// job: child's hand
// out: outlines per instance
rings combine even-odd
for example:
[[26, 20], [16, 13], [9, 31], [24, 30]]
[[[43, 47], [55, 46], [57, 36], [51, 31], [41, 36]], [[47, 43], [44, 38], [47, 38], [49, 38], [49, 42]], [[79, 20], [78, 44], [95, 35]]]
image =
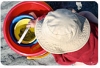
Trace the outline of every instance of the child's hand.
[[36, 20], [30, 20], [30, 21], [27, 25], [26, 27], [29, 27], [34, 28], [36, 23]]
[[37, 17], [34, 12], [30, 12], [29, 15], [33, 16], [35, 19], [34, 20], [30, 20], [30, 21], [27, 25], [26, 27], [30, 27], [34, 28], [35, 26]]
[[36, 21], [37, 17], [36, 14], [34, 12], [30, 12], [29, 15], [33, 16], [35, 19]]

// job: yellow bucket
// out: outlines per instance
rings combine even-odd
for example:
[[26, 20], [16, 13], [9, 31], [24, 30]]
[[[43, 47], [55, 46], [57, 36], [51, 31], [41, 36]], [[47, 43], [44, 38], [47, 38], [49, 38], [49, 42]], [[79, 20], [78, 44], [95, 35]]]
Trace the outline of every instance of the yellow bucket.
[[[30, 19], [23, 19], [19, 21], [18, 21], [14, 28], [14, 34], [16, 39], [19, 40], [23, 33], [26, 28], [26, 25], [29, 23]], [[27, 33], [22, 42], [24, 44], [28, 44], [32, 42], [36, 39], [35, 34], [34, 30], [35, 32], [34, 28], [30, 28]]]

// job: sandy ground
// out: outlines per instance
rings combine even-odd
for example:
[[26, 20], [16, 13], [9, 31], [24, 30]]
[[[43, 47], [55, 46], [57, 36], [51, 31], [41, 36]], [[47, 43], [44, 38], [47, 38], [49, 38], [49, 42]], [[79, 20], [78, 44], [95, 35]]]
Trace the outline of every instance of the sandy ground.
[[[18, 54], [17, 54], [12, 50], [11, 49], [6, 42], [3, 35], [3, 27], [2, 29], [4, 19], [6, 15], [12, 7], [13, 6], [18, 3], [20, 2], [17, 1], [4, 1], [3, 3], [2, 1], [1, 8], [1, 25], [0, 23], [1, 29], [1, 63], [4, 65], [58, 65], [55, 61], [53, 56], [51, 55], [53, 54], [51, 54], [46, 57], [42, 59], [34, 60], [27, 60], [26, 57], [22, 56], [21, 56]], [[66, 8], [70, 7], [76, 9], [74, 10], [78, 11], [77, 9], [77, 5], [76, 7], [75, 2], [46, 2], [55, 10], [59, 8]], [[91, 2], [82, 2], [83, 6], [81, 10], [80, 11], [87, 10], [85, 11], [90, 11], [96, 15], [98, 18], [98, 8], [97, 3]]]

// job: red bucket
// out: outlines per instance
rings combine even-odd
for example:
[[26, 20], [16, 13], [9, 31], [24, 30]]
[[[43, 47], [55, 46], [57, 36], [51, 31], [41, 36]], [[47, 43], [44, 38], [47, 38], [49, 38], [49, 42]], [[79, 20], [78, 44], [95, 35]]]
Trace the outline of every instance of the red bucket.
[[[36, 44], [32, 47], [24, 47], [20, 46], [13, 41], [10, 35], [10, 33], [9, 28], [12, 21], [15, 17], [23, 14], [28, 14], [28, 13], [33, 11], [37, 16], [38, 17], [44, 15], [42, 14], [46, 14], [50, 11], [52, 11], [52, 9], [49, 5], [44, 2], [34, 1], [26, 1], [22, 2], [16, 5], [10, 10], [6, 16], [5, 21], [4, 19], [3, 29], [4, 37], [7, 43], [10, 47], [12, 49], [19, 54], [25, 56], [36, 56], [46, 53], [46, 51], [40, 47], [38, 43]], [[38, 44], [39, 47], [37, 49], [33, 50]]]

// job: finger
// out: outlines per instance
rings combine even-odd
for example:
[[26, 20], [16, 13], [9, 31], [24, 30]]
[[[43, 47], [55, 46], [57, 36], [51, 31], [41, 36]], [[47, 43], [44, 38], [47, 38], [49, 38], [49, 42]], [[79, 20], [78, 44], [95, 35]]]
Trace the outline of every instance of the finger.
[[71, 8], [68, 8], [68, 11], [69, 9], [72, 13], [76, 13], [75, 9]]
[[29, 24], [27, 24], [26, 27], [31, 27], [31, 25]]
[[30, 12], [29, 15], [32, 15], [36, 20], [37, 18], [37, 17], [35, 13], [34, 12]]
[[31, 22], [34, 26], [36, 24], [36, 20], [30, 20], [30, 24]]
[[73, 8], [72, 11], [73, 13], [77, 13], [76, 12]]
[[35, 25], [35, 21], [30, 20], [30, 21], [27, 25], [26, 27], [32, 27], [32, 29]]

